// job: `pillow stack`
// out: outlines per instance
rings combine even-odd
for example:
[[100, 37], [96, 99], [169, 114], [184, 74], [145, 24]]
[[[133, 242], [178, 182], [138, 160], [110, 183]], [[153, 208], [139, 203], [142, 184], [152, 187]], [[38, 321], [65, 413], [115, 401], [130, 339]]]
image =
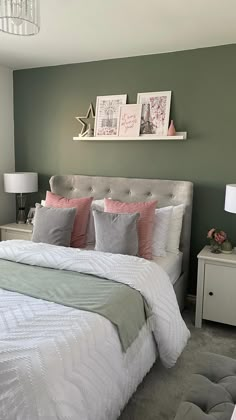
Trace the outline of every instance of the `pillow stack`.
[[[46, 195], [45, 207], [41, 206], [36, 207], [34, 226], [32, 240], [36, 242], [43, 242], [53, 244], [78, 248], [82, 248], [86, 247], [87, 241], [87, 229], [90, 212], [90, 208], [93, 198], [94, 197], [76, 198], [69, 199], [55, 194], [48, 191]], [[71, 225], [70, 238], [69, 243], [63, 239], [63, 231], [67, 232], [68, 236], [68, 230]], [[54, 237], [57, 231], [57, 241]], [[68, 215], [71, 215], [71, 219], [69, 222]], [[69, 225], [67, 230], [66, 221]], [[58, 234], [60, 230], [61, 235]]]
[[84, 248], [86, 245], [87, 226], [88, 224], [90, 208], [93, 199], [92, 197], [78, 198], [73, 198], [69, 199], [64, 197], [59, 196], [51, 192], [47, 191], [46, 198], [45, 207], [64, 208], [76, 208], [76, 214], [73, 228], [71, 238], [71, 247], [80, 248]]
[[[94, 200], [92, 204], [91, 208], [108, 213], [119, 214], [128, 214], [139, 213], [140, 215], [137, 226], [138, 232], [139, 247], [138, 256], [151, 260], [153, 256], [162, 257], [166, 257], [167, 253], [179, 254], [179, 247], [182, 228], [182, 223], [184, 212], [184, 205], [170, 206], [156, 209], [157, 201], [141, 202], [126, 203], [105, 198], [104, 200]], [[98, 232], [97, 226], [94, 226], [94, 212], [91, 212], [89, 227], [89, 245], [91, 245], [100, 242], [101, 231]], [[116, 235], [111, 222], [110, 221], [110, 226], [106, 225], [106, 232], [103, 231], [103, 235], [107, 235], [110, 238], [112, 234]], [[106, 252], [114, 252], [111, 242], [107, 241]], [[106, 249], [95, 246], [96, 250]]]
[[184, 204], [160, 208], [156, 208], [158, 204], [156, 200], [145, 202], [125, 202], [109, 199], [94, 200], [90, 197], [69, 199], [47, 191], [46, 200], [42, 203], [46, 207], [37, 206], [35, 217], [35, 226], [32, 240], [38, 242], [44, 242], [59, 245], [83, 248], [87, 246], [94, 247], [96, 251], [134, 255], [150, 260], [154, 256], [166, 257], [167, 251], [178, 255], [184, 210]]
[[116, 213], [139, 213], [140, 215], [137, 227], [138, 231], [139, 247], [139, 256], [148, 259], [152, 259], [152, 237], [154, 222], [155, 212], [157, 201], [141, 202], [135, 202], [127, 203], [106, 199], [104, 201], [105, 208], [105, 212]]

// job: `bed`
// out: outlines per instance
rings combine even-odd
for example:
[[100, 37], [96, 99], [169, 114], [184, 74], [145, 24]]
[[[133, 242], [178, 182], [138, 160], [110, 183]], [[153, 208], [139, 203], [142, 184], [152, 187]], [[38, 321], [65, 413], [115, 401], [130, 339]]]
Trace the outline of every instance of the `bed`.
[[[27, 241], [8, 241], [0, 245], [1, 270], [8, 272], [9, 264], [16, 264], [16, 269], [19, 273], [28, 264], [33, 271], [37, 267], [52, 271], [59, 270], [67, 274], [79, 272], [106, 278], [139, 290], [152, 309], [153, 315], [142, 327], [132, 343], [124, 352], [116, 329], [109, 320], [97, 314], [24, 295], [0, 288], [0, 315], [1, 329], [0, 352], [0, 417], [9, 420], [67, 419], [74, 420], [115, 420], [159, 355], [166, 366], [171, 367], [185, 346], [189, 337], [189, 333], [180, 315], [173, 288], [166, 273], [167, 268], [162, 268], [160, 263], [149, 262], [139, 258], [75, 250], [41, 244], [33, 244]], [[51, 191], [69, 198], [91, 196], [97, 199], [107, 197], [127, 201], [142, 201], [157, 198], [160, 206], [185, 204], [186, 208], [181, 237], [181, 253], [177, 261], [171, 261], [172, 272], [179, 273], [178, 278], [173, 278], [174, 288], [180, 308], [183, 308], [187, 281], [192, 201], [192, 183], [182, 181], [148, 180], [119, 178], [76, 176], [55, 176], [50, 179]]]
[[175, 206], [181, 204], [185, 204], [185, 212], [183, 221], [180, 245], [180, 251], [182, 252], [181, 271], [180, 275], [174, 281], [174, 288], [181, 311], [183, 310], [185, 301], [188, 277], [189, 261], [192, 211], [193, 183], [186, 181], [180, 181], [153, 179], [140, 179], [112, 177], [100, 177], [76, 175], [71, 175], [67, 176], [53, 176], [50, 180], [51, 191], [57, 194], [70, 198], [92, 196], [96, 199], [101, 199], [105, 197], [129, 202], [136, 201], [146, 201], [158, 199], [158, 207]]

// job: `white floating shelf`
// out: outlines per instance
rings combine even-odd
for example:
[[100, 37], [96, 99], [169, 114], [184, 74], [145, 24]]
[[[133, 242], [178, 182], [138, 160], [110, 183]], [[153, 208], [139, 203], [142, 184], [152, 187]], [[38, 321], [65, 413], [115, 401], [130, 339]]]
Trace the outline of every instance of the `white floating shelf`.
[[155, 141], [168, 140], [166, 141], [174, 140], [172, 141], [179, 140], [186, 140], [187, 138], [187, 132], [177, 132], [175, 136], [162, 136], [144, 135], [136, 137], [129, 137], [109, 136], [102, 136], [94, 137], [96, 136], [90, 137], [73, 137], [74, 142], [75, 141], [83, 141], [81, 142], [88, 141], [148, 141]]

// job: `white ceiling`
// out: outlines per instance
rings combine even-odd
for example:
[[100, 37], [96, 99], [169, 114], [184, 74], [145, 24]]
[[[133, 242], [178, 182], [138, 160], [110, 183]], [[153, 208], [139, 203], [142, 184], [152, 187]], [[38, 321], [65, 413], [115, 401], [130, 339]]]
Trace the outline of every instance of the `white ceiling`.
[[227, 44], [236, 43], [236, 0], [230, 0], [158, 0], [41, 0], [41, 30], [38, 35], [31, 37], [21, 37], [0, 33], [0, 63], [16, 69], [82, 62], [114, 58], [158, 53]]

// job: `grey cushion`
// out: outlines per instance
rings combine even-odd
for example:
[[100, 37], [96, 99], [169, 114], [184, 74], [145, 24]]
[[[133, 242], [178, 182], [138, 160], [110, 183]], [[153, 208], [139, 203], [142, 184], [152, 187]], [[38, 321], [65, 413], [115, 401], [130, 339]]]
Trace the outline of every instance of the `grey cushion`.
[[137, 222], [139, 215], [138, 213], [130, 214], [121, 214], [102, 212], [97, 210], [93, 210], [95, 230], [95, 236], [96, 242], [95, 249], [96, 251], [109, 252], [117, 254], [133, 255], [137, 255], [138, 251], [138, 245]]
[[184, 398], [184, 400], [180, 405], [175, 420], [230, 420], [233, 413], [236, 402], [236, 360], [219, 355], [208, 353], [201, 353], [199, 356], [199, 367], [196, 374], [192, 376], [191, 386]]
[[43, 207], [40, 205], [36, 205], [36, 209], [35, 213], [33, 234], [32, 237], [32, 241], [37, 242], [49, 243], [53, 245], [68, 246], [70, 245], [71, 235], [73, 227], [76, 214], [76, 208], [61, 208]]

